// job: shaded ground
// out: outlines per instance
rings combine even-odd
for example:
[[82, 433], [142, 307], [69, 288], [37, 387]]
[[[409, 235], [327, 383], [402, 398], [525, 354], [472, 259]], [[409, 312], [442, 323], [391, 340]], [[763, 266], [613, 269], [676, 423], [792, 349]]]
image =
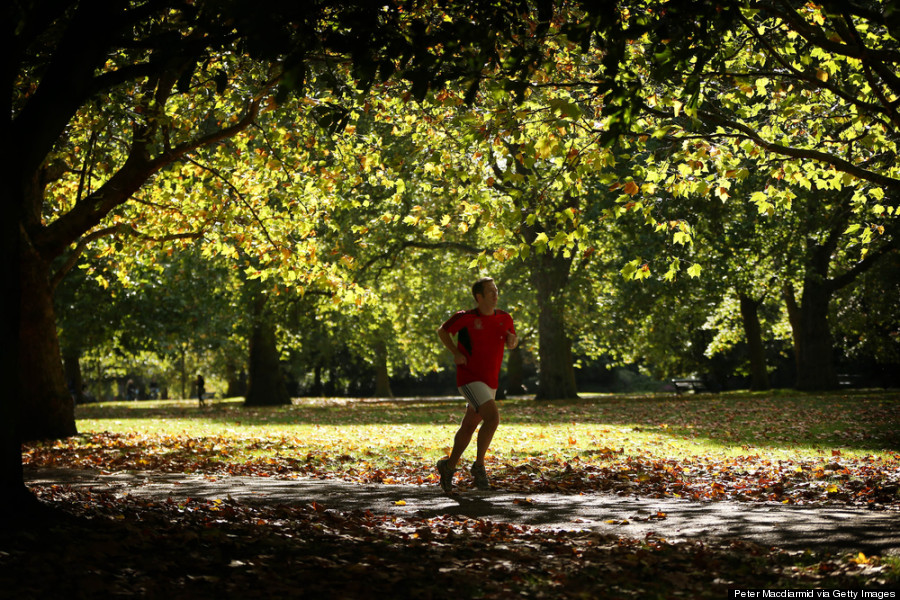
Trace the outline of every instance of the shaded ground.
[[69, 599], [124, 596], [143, 598], [411, 598], [434, 599], [485, 598], [727, 598], [731, 588], [882, 590], [900, 587], [896, 560], [886, 555], [897, 551], [898, 513], [838, 507], [803, 508], [718, 502], [706, 503], [652, 500], [606, 494], [522, 494], [505, 491], [444, 496], [435, 485], [368, 485], [310, 478], [291, 480], [266, 477], [196, 476], [144, 472], [103, 475], [93, 470], [27, 468], [27, 478], [35, 495], [54, 511], [24, 527], [0, 528], [0, 597]]
[[602, 494], [520, 494], [498, 490], [489, 492], [465, 491], [447, 497], [435, 486], [362, 484], [307, 478], [288, 480], [265, 477], [229, 477], [141, 472], [103, 475], [99, 471], [67, 469], [28, 469], [25, 476], [31, 485], [49, 486], [58, 485], [161, 501], [168, 499], [234, 500], [242, 503], [303, 506], [313, 504], [341, 511], [365, 511], [426, 519], [448, 514], [560, 530], [586, 530], [637, 538], [653, 534], [672, 541], [737, 539], [785, 549], [859, 553], [900, 556], [900, 513], [892, 511], [871, 511], [855, 508], [780, 505], [776, 503], [754, 504], [722, 501], [701, 503], [666, 499], [650, 499]]

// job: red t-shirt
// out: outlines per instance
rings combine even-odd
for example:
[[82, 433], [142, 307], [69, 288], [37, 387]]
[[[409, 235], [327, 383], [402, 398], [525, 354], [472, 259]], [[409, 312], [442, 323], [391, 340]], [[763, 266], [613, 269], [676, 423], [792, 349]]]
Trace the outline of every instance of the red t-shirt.
[[502, 364], [507, 332], [515, 332], [512, 317], [504, 311], [496, 310], [493, 315], [485, 316], [476, 308], [471, 310], [456, 312], [441, 327], [451, 334], [458, 334], [457, 345], [459, 349], [467, 358], [467, 365], [457, 365], [457, 387], [477, 381], [482, 382], [495, 389], [499, 387], [499, 374]]

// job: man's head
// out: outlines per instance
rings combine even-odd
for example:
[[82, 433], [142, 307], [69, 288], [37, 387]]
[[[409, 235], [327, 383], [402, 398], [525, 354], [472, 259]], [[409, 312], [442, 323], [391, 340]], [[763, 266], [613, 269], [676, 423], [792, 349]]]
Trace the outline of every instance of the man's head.
[[472, 287], [472, 293], [476, 300], [477, 300], [478, 295], [483, 295], [485, 290], [485, 285], [489, 283], [493, 285], [494, 281], [491, 277], [483, 277], [475, 282]]
[[472, 291], [479, 309], [482, 314], [488, 315], [493, 314], [497, 304], [499, 296], [499, 292], [497, 287], [492, 278], [487, 277], [478, 280], [472, 287]]

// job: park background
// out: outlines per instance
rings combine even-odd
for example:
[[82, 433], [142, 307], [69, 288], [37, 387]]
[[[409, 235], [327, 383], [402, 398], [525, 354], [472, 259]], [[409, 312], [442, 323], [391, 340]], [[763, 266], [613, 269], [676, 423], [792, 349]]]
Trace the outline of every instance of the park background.
[[[120, 558], [160, 547], [144, 518], [188, 544], [226, 512], [243, 542], [264, 522], [291, 522], [299, 538], [323, 531], [324, 510], [259, 518], [243, 507], [151, 505], [57, 488], [25, 489], [23, 467], [184, 466], [173, 460], [187, 451], [215, 476], [231, 451], [251, 468], [299, 467], [297, 453], [306, 449], [309, 464], [340, 464], [291, 434], [281, 447], [268, 421], [297, 419], [299, 428], [335, 409], [347, 420], [368, 395], [390, 405], [389, 397], [452, 392], [452, 373], [433, 332], [451, 312], [472, 304], [468, 287], [480, 274], [495, 276], [523, 343], [507, 358], [504, 386], [511, 414], [607, 415], [622, 409], [648, 423], [624, 423], [637, 446], [611, 445], [601, 422], [593, 440], [555, 427], [543, 468], [511, 464], [501, 483], [526, 472], [570, 479], [588, 471], [560, 455], [589, 456], [597, 484], [704, 486], [701, 494], [777, 502], [839, 503], [888, 511], [897, 505], [896, 394], [900, 341], [900, 261], [897, 248], [900, 22], [892, 4], [760, 1], [312, 2], [160, 2], [19, 2], [9, 4], [8, 121], [0, 268], [11, 299], [3, 313], [0, 496], [24, 533], [8, 546], [32, 549], [3, 556], [25, 569], [60, 529], [38, 530], [47, 504], [84, 519], [64, 530], [67, 541], [97, 537]], [[716, 555], [735, 577], [755, 584], [797, 574], [769, 549], [743, 547]], [[649, 557], [684, 555], [702, 565], [705, 549], [619, 539], [630, 587], [652, 580], [633, 568]], [[823, 571], [877, 582], [887, 562], [857, 555], [837, 561], [804, 557], [803, 583], [813, 585]], [[217, 402], [201, 409], [191, 401], [87, 402], [135, 396], [191, 397], [199, 373]], [[682, 419], [687, 444], [704, 444], [696, 457], [683, 447], [642, 455], [645, 432], [668, 449], [669, 427]], [[694, 377], [717, 394], [672, 398], [672, 379]], [[426, 484], [441, 447], [432, 440], [410, 468]], [[360, 441], [346, 454], [355, 473], [374, 472]], [[135, 410], [151, 415], [148, 433], [122, 425]], [[335, 542], [348, 556], [335, 575], [359, 554], [351, 533]], [[378, 461], [403, 460], [405, 449], [389, 445], [376, 452]], [[534, 581], [538, 595], [557, 587], [557, 574], [542, 574]], [[230, 541], [205, 539], [221, 551], [207, 557], [214, 572]], [[322, 557], [303, 545], [304, 577]], [[479, 522], [463, 528], [489, 540], [493, 526]], [[257, 419], [265, 433], [254, 439], [240, 423]], [[566, 562], [592, 586], [603, 577]], [[421, 535], [458, 535], [420, 522]], [[650, 394], [596, 398], [587, 392], [628, 392]], [[167, 581], [137, 566], [146, 585]], [[355, 517], [350, 521], [381, 535], [386, 531]], [[677, 586], [662, 580], [663, 596]]]
[[[94, 91], [87, 70], [81, 98], [40, 104], [54, 80], [41, 66], [60, 54], [24, 53], [12, 92], [16, 132], [39, 132], [48, 145], [34, 167], [40, 185], [29, 187], [25, 221], [33, 253], [22, 264], [26, 308], [20, 355], [27, 393], [26, 436], [51, 437], [72, 431], [71, 401], [133, 397], [188, 397], [197, 372], [218, 397], [246, 396], [249, 405], [288, 403], [290, 396], [453, 393], [434, 330], [451, 312], [472, 305], [468, 287], [479, 275], [494, 275], [523, 342], [506, 365], [506, 393], [565, 399], [583, 391], [653, 391], [676, 377], [699, 377], [712, 390], [898, 385], [900, 268], [897, 250], [892, 88], [892, 23], [801, 5], [789, 13], [668, 3], [650, 18], [623, 4], [617, 21], [574, 4], [522, 20], [535, 30], [513, 30], [476, 56], [486, 63], [474, 72], [472, 51], [455, 47], [526, 8], [484, 8], [483, 22], [444, 21], [393, 58], [363, 55], [357, 33], [318, 42], [352, 48], [352, 61], [310, 53], [302, 66], [269, 59], [291, 41], [274, 37], [242, 53], [224, 47], [176, 59], [165, 50], [121, 53], [102, 67], [121, 76], [146, 62], [157, 74]], [[833, 40], [852, 35], [880, 50], [861, 59]], [[410, 56], [442, 43], [454, 48], [420, 68]], [[365, 9], [350, 4], [338, 25], [358, 28]], [[622, 27], [623, 47], [602, 41], [598, 27]], [[437, 19], [441, 9], [436, 5], [416, 16], [399, 10], [393, 19]], [[722, 37], [704, 46], [698, 41], [705, 26], [721, 29]], [[161, 21], [148, 40], [186, 25]], [[247, 37], [264, 25], [239, 15]], [[399, 34], [380, 32], [391, 52]], [[65, 60], [89, 60], [87, 49]], [[870, 79], [883, 70], [882, 90]]]

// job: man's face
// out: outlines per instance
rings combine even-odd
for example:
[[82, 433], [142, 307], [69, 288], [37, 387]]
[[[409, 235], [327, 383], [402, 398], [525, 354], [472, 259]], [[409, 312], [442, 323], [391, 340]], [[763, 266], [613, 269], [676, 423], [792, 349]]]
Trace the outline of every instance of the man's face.
[[494, 282], [485, 282], [482, 287], [482, 292], [476, 295], [476, 300], [480, 309], [484, 312], [493, 311], [497, 305], [499, 297], [499, 292], [497, 287]]

